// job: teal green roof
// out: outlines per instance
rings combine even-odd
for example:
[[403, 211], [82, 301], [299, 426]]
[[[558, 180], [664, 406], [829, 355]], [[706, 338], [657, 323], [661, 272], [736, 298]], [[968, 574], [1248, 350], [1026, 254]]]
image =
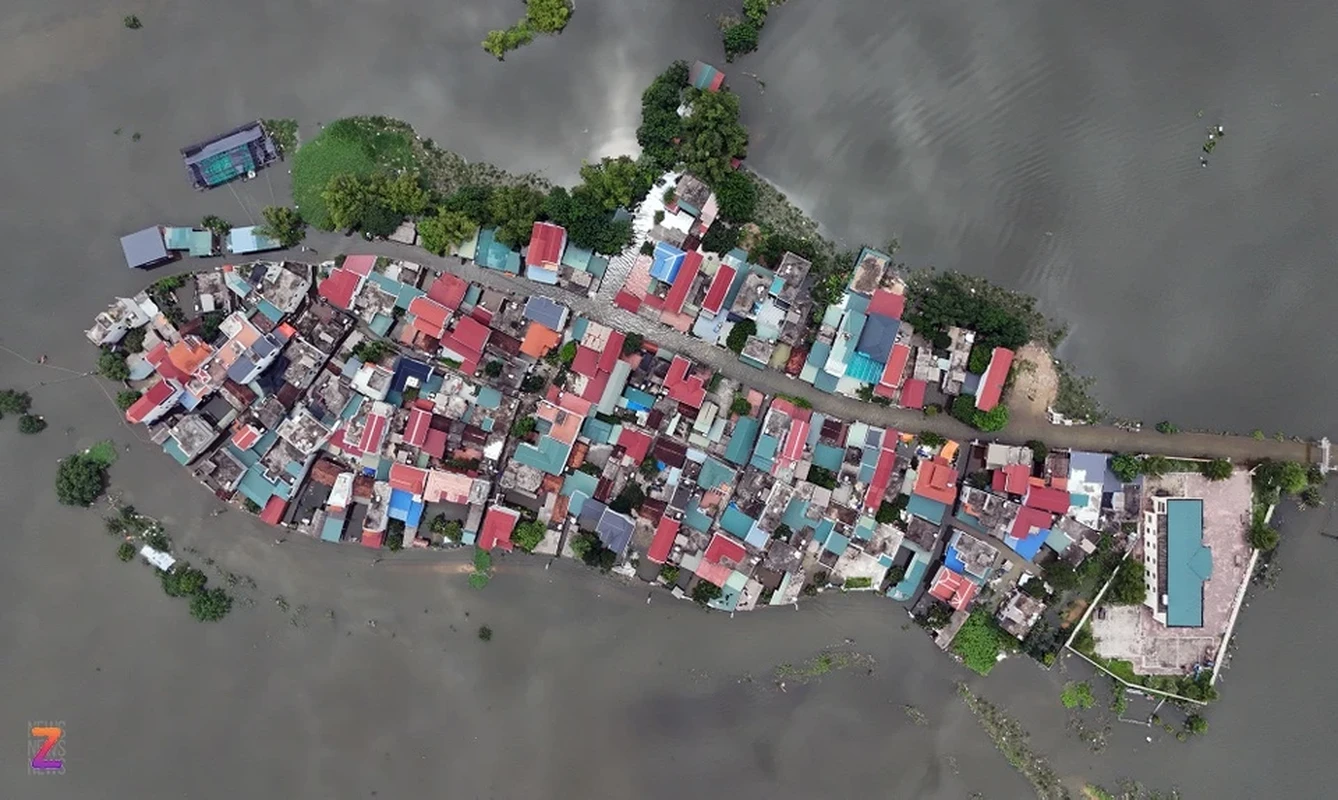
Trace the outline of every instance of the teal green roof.
[[379, 312], [374, 315], [368, 326], [371, 330], [379, 336], [383, 336], [387, 335], [394, 322], [393, 317]]
[[760, 434], [750, 462], [755, 467], [769, 473], [772, 469], [774, 456], [780, 444], [779, 439], [768, 434]]
[[711, 489], [723, 483], [733, 484], [736, 477], [736, 470], [712, 457], [708, 457], [703, 463], [701, 471], [698, 477], [698, 484], [705, 489]]
[[1210, 548], [1203, 545], [1203, 500], [1193, 499], [1172, 499], [1167, 501], [1167, 554], [1165, 567], [1167, 571], [1167, 625], [1175, 627], [1199, 627], [1203, 625], [1203, 584], [1212, 577], [1212, 554]]
[[581, 434], [596, 443], [607, 443], [612, 435], [613, 425], [597, 418], [592, 416], [586, 418], [582, 426]]
[[564, 469], [570, 450], [568, 446], [549, 436], [545, 435], [540, 437], [538, 447], [527, 443], [521, 443], [516, 449], [514, 458], [522, 464], [553, 475], [561, 475]]
[[210, 231], [204, 230], [197, 230], [192, 232], [190, 239], [189, 251], [192, 256], [204, 257], [212, 255], [214, 250], [213, 235]]
[[819, 545], [824, 545], [833, 532], [835, 527], [835, 522], [829, 519], [824, 518], [817, 523], [814, 539]]
[[257, 304], [257, 309], [268, 319], [272, 322], [277, 323], [283, 319], [284, 312], [265, 299], [261, 298]]
[[923, 580], [927, 571], [928, 563], [928, 557], [918, 551], [907, 569], [905, 576], [901, 582], [889, 589], [888, 596], [896, 600], [905, 600], [910, 598]]
[[819, 443], [815, 448], [812, 459], [814, 464], [835, 473], [840, 470], [845, 454], [845, 449]]
[[713, 520], [698, 507], [688, 510], [684, 518], [684, 524], [691, 528], [704, 533], [709, 531]]
[[332, 542], [339, 542], [341, 537], [342, 530], [345, 522], [345, 518], [341, 516], [328, 516], [322, 527], [321, 540]]
[[169, 437], [163, 444], [163, 450], [181, 465], [184, 466], [188, 464], [190, 459], [187, 456], [180, 448], [175, 439]]
[[1071, 538], [1062, 530], [1057, 526], [1053, 526], [1044, 543], [1048, 547], [1058, 553], [1063, 553], [1072, 543]]
[[495, 409], [500, 407], [503, 397], [500, 391], [491, 387], [484, 387], [479, 390], [477, 398], [477, 405], [490, 409]]
[[607, 257], [597, 255], [591, 258], [586, 270], [588, 272], [598, 279], [602, 279], [606, 272], [609, 262]]
[[590, 260], [593, 256], [593, 251], [568, 243], [561, 260], [561, 264], [579, 270], [584, 271], [588, 268]]
[[849, 546], [851, 540], [842, 534], [836, 533], [832, 533], [828, 538], [825, 544], [825, 549], [830, 552], [839, 556], [843, 554]]
[[918, 495], [912, 495], [907, 506], [907, 511], [928, 521], [937, 524], [942, 522], [947, 506], [940, 502]]
[[189, 249], [191, 242], [191, 235], [194, 231], [190, 228], [176, 227], [166, 227], [164, 234], [165, 247], [170, 250], [184, 250]]
[[586, 499], [593, 496], [598, 485], [598, 478], [578, 470], [566, 475], [560, 494], [569, 497], [569, 514], [579, 514]]
[[789, 502], [781, 522], [794, 531], [798, 531], [811, 524], [805, 516], [810, 504], [801, 498], [793, 497]]
[[725, 530], [739, 539], [745, 539], [756, 520], [743, 512], [735, 505], [731, 503], [726, 509], [721, 518], [721, 525]]
[[761, 425], [760, 421], [752, 417], [742, 417], [735, 425], [734, 430], [725, 452], [725, 459], [738, 466], [742, 466], [747, 463], [754, 448]]

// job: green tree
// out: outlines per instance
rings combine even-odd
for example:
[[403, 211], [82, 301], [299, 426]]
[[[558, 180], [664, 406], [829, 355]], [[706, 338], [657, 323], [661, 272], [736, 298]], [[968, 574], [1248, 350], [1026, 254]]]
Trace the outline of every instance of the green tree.
[[692, 111], [682, 122], [682, 140], [679, 152], [687, 170], [714, 187], [734, 169], [732, 161], [735, 157], [742, 158], [745, 154], [748, 141], [747, 131], [739, 120], [739, 97], [730, 91], [708, 92], [692, 89], [687, 92]]
[[973, 425], [978, 429], [985, 432], [996, 432], [1006, 427], [1009, 417], [1007, 407], [1002, 404], [998, 404], [987, 412], [977, 410], [973, 418]]
[[701, 249], [706, 252], [710, 252], [722, 254], [727, 253], [737, 245], [741, 236], [740, 228], [730, 226], [722, 220], [718, 218], [711, 224], [701, 242]]
[[453, 542], [459, 542], [462, 535], [462, 527], [460, 522], [453, 520], [447, 520], [443, 514], [438, 514], [430, 521], [430, 529], [433, 534], [442, 536], [446, 539]]
[[1146, 600], [1145, 569], [1142, 562], [1130, 559], [1126, 559], [1115, 575], [1105, 598], [1110, 602], [1117, 605], [1140, 605]]
[[717, 198], [720, 216], [733, 223], [744, 223], [753, 221], [756, 210], [758, 195], [756, 185], [750, 176], [739, 170], [731, 170], [712, 186]]
[[146, 335], [146, 328], [145, 326], [130, 329], [121, 340], [120, 345], [127, 353], [138, 353], [143, 351], [143, 346]]
[[704, 606], [713, 600], [718, 599], [723, 593], [721, 588], [710, 582], [699, 578], [692, 591], [692, 599], [699, 604]]
[[220, 238], [226, 237], [232, 228], [232, 224], [215, 215], [207, 215], [202, 218], [201, 227], [211, 232], [215, 237]]
[[25, 414], [31, 409], [31, 396], [26, 392], [11, 390], [2, 390], [0, 394], [0, 415], [5, 413], [20, 414]]
[[1169, 421], [1164, 420], [1159, 422], [1155, 425], [1155, 429], [1160, 433], [1167, 434], [1173, 434], [1178, 432], [1178, 427]]
[[[1324, 505], [1324, 500], [1321, 488], [1316, 485], [1309, 485], [1299, 494], [1299, 499], [1302, 505], [1307, 508], [1316, 508]], [[20, 428], [22, 431], [22, 424], [23, 420], [30, 419], [30, 415], [25, 415], [20, 422]]]
[[671, 587], [675, 585], [680, 573], [680, 568], [674, 565], [668, 564], [664, 564], [659, 572], [659, 576], [665, 583]]
[[39, 433], [47, 428], [47, 423], [43, 417], [30, 414], [24, 414], [19, 419], [18, 428], [21, 433], [30, 435]]
[[964, 665], [970, 669], [982, 675], [988, 675], [996, 664], [1003, 645], [1003, 637], [1007, 635], [1002, 633], [986, 611], [978, 609], [971, 613], [952, 641], [951, 648], [954, 653], [961, 657]]
[[1198, 714], [1194, 713], [1187, 716], [1184, 725], [1186, 731], [1191, 734], [1196, 735], [1202, 735], [1206, 733], [1208, 729], [1208, 724], [1205, 718]]
[[569, 21], [572, 11], [569, 0], [526, 0], [526, 20], [530, 28], [537, 32], [544, 33], [559, 33]]
[[417, 224], [417, 231], [420, 238], [420, 245], [425, 249], [439, 256], [473, 238], [479, 226], [464, 213], [448, 211], [443, 207], [439, 207], [435, 215], [420, 220]]
[[1223, 458], [1218, 458], [1203, 463], [1201, 468], [1204, 476], [1210, 480], [1215, 481], [1219, 481], [1228, 479], [1234, 474], [1234, 466], [1230, 460]]
[[992, 349], [976, 343], [972, 348], [969, 354], [967, 368], [969, 372], [979, 375], [984, 373], [988, 367], [992, 354]]
[[1061, 697], [1061, 704], [1068, 709], [1090, 709], [1096, 702], [1090, 685], [1085, 682], [1069, 682], [1064, 685]]
[[1136, 481], [1143, 471], [1143, 464], [1137, 457], [1125, 454], [1116, 454], [1109, 459], [1109, 470], [1120, 480], [1125, 483], [1130, 483]]
[[494, 223], [491, 214], [491, 199], [494, 191], [490, 186], [478, 185], [467, 185], [457, 190], [442, 201], [441, 208], [448, 212], [463, 214], [477, 225], [484, 227], [490, 226]]
[[1250, 545], [1261, 552], [1269, 552], [1276, 548], [1280, 540], [1280, 534], [1274, 529], [1260, 521], [1250, 527], [1247, 538]]
[[281, 206], [269, 206], [262, 209], [262, 217], [264, 221], [259, 230], [259, 234], [277, 240], [283, 248], [292, 248], [304, 239], [306, 223], [295, 209]]
[[479, 639], [486, 642], [491, 640], [493, 633], [492, 629], [488, 626], [484, 625], [479, 627], [477, 635]]
[[951, 415], [956, 419], [966, 424], [974, 426], [977, 414], [979, 413], [976, 408], [974, 395], [961, 394], [953, 399], [950, 411]]
[[515, 546], [528, 553], [533, 551], [542, 541], [547, 533], [547, 529], [544, 523], [535, 520], [519, 523], [515, 528], [512, 535], [512, 541]]
[[358, 227], [371, 210], [378, 202], [372, 179], [352, 174], [338, 174], [333, 177], [321, 193], [321, 197], [326, 205], [331, 222], [335, 229], [352, 230]]
[[757, 331], [756, 323], [750, 319], [744, 319], [734, 324], [726, 339], [726, 346], [735, 353], [741, 353], [750, 337], [754, 336]]
[[559, 362], [564, 365], [569, 366], [574, 360], [577, 354], [578, 348], [578, 344], [574, 341], [569, 341], [562, 346], [557, 352]]
[[534, 223], [543, 212], [545, 195], [538, 191], [525, 186], [509, 186], [495, 190], [490, 200], [490, 213], [497, 226], [496, 240], [510, 247], [519, 247], [528, 244]]
[[610, 502], [608, 507], [615, 512], [625, 514], [641, 508], [645, 501], [645, 494], [641, 486], [634, 482], [628, 482], [619, 494]]
[[535, 430], [537, 426], [537, 422], [535, 418], [531, 416], [516, 419], [512, 425], [510, 431], [512, 436], [519, 437], [523, 437], [527, 436]]
[[368, 207], [357, 227], [365, 236], [372, 238], [386, 238], [393, 234], [404, 220], [402, 216], [396, 213], [380, 202], [376, 202]]
[[502, 362], [497, 360], [493, 360], [486, 363], [484, 370], [486, 375], [490, 377], [497, 377], [501, 375], [504, 369], [504, 366]]
[[750, 415], [753, 406], [746, 395], [741, 393], [735, 395], [731, 403], [730, 410], [731, 414], [742, 416]]
[[644, 336], [636, 332], [628, 332], [625, 336], [621, 349], [622, 355], [630, 355], [638, 352], [643, 348], [644, 342]]
[[262, 128], [268, 133], [283, 155], [290, 155], [296, 151], [298, 143], [298, 124], [295, 119], [283, 118], [261, 120]]
[[1306, 467], [1296, 462], [1263, 461], [1255, 470], [1255, 481], [1262, 493], [1269, 494], [1283, 493], [1296, 495], [1303, 491], [1309, 483]]
[[393, 351], [391, 345], [384, 340], [374, 339], [364, 339], [352, 348], [352, 355], [360, 361], [374, 363], [378, 363]]
[[402, 217], [416, 217], [425, 213], [431, 200], [431, 194], [423, 187], [419, 174], [411, 171], [401, 171], [392, 178], [378, 181], [375, 185], [386, 208]]
[[191, 598], [190, 609], [192, 616], [199, 621], [208, 622], [218, 621], [224, 617], [230, 612], [233, 602], [232, 598], [221, 588], [202, 590]]
[[120, 561], [124, 562], [128, 562], [134, 558], [136, 552], [134, 546], [129, 542], [122, 541], [119, 545], [117, 551], [117, 556]]
[[886, 501], [882, 501], [875, 515], [875, 521], [880, 524], [888, 524], [896, 522], [899, 515], [896, 507], [893, 503]]
[[653, 456], [648, 456], [642, 460], [638, 471], [645, 477], [650, 478], [659, 473], [659, 467], [657, 461]]
[[689, 71], [687, 61], [676, 61], [652, 81], [642, 95], [642, 110], [641, 123], [637, 130], [637, 140], [644, 156], [657, 172], [663, 172], [673, 168], [678, 162], [677, 141], [682, 135], [682, 121], [677, 112], [682, 94], [688, 83]]
[[1026, 442], [1025, 446], [1032, 450], [1034, 463], [1040, 464], [1044, 463], [1048, 455], [1048, 448], [1046, 444], [1038, 440], [1030, 440]]
[[104, 347], [98, 359], [98, 372], [110, 380], [121, 381], [128, 379], [130, 374], [125, 355], [118, 351]]
[[759, 29], [763, 27], [768, 15], [771, 0], [744, 0], [743, 5], [743, 10], [745, 18]]
[[620, 254], [632, 242], [633, 232], [630, 220], [615, 220], [612, 213], [606, 210], [592, 191], [587, 186], [580, 186], [570, 192], [563, 187], [554, 187], [544, 199], [543, 215], [567, 229], [569, 243], [606, 255]]
[[485, 573], [489, 572], [492, 567], [492, 558], [489, 551], [476, 547], [473, 556], [473, 563], [475, 571]]
[[86, 507], [92, 505], [105, 490], [107, 479], [105, 468], [97, 461], [81, 454], [75, 454], [62, 459], [58, 467], [55, 487], [58, 500], [61, 504]]
[[760, 28], [749, 19], [742, 20], [735, 20], [723, 27], [723, 43], [727, 62], [732, 62], [737, 55], [747, 54], [756, 50], [758, 48]]
[[946, 438], [938, 434], [931, 431], [925, 431], [918, 435], [919, 442], [928, 448], [937, 448], [946, 444]]
[[1079, 576], [1073, 567], [1067, 562], [1060, 560], [1056, 560], [1048, 563], [1044, 568], [1044, 581], [1058, 591], [1066, 591], [1076, 588], [1079, 582]]
[[584, 187], [605, 211], [613, 211], [618, 208], [630, 208], [640, 202], [649, 191], [655, 177], [647, 167], [627, 156], [621, 156], [616, 158], [607, 157], [596, 163], [583, 165], [580, 174]]

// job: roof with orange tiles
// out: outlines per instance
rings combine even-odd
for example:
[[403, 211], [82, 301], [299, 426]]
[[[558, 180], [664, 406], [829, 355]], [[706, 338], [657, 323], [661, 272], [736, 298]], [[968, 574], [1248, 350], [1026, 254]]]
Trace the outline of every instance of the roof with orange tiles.
[[236, 430], [234, 434], [231, 438], [231, 444], [240, 450], [249, 450], [261, 437], [263, 433], [252, 425], [244, 425]]
[[983, 411], [990, 411], [997, 405], [1001, 397], [1002, 390], [1014, 357], [1013, 351], [1006, 348], [998, 347], [992, 351], [990, 362], [981, 380], [976, 400], [976, 407]]
[[737, 272], [736, 268], [722, 263], [718, 268], [713, 278], [702, 305], [703, 309], [713, 314], [719, 313], [725, 298]]
[[433, 301], [453, 311], [457, 309], [467, 292], [468, 284], [465, 280], [449, 272], [442, 272], [429, 287], [427, 296]]
[[538, 322], [531, 321], [529, 325], [521, 346], [522, 353], [536, 359], [541, 358], [561, 341], [561, 334]]
[[477, 542], [478, 548], [487, 551], [499, 546], [508, 551], [514, 549], [510, 538], [520, 517], [519, 512], [502, 506], [494, 505], [489, 507], [483, 521]]
[[657, 526], [655, 534], [647, 553], [647, 559], [653, 563], [662, 564], [666, 561], [680, 528], [680, 522], [664, 515]]
[[531, 239], [526, 257], [526, 266], [539, 266], [545, 264], [555, 264], [561, 261], [566, 235], [565, 228], [550, 222], [535, 222], [532, 229]]
[[467, 503], [473, 482], [472, 478], [461, 473], [439, 470], [428, 471], [423, 497], [426, 502], [448, 502], [460, 504]]
[[288, 505], [287, 501], [277, 495], [272, 495], [259, 515], [260, 520], [271, 525], [278, 525], [282, 520], [284, 512]]
[[927, 390], [927, 385], [926, 381], [914, 378], [905, 380], [902, 389], [900, 401], [900, 405], [906, 408], [917, 409], [923, 408]]
[[894, 388], [901, 385], [910, 353], [910, 349], [906, 344], [894, 344], [891, 350], [887, 362], [880, 378], [880, 384]]
[[864, 502], [866, 510], [873, 512], [878, 510], [886, 494], [896, 462], [896, 449], [897, 432], [888, 430], [884, 435], [883, 446], [872, 477], [869, 483]]
[[160, 342], [145, 354], [145, 359], [152, 365], [163, 378], [169, 378], [184, 384], [190, 380], [190, 375], [184, 373], [168, 359], [169, 346], [164, 342]]
[[624, 427], [617, 443], [624, 448], [627, 456], [631, 457], [638, 465], [646, 458], [653, 441], [652, 437], [643, 432]]
[[940, 566], [928, 591], [930, 595], [948, 604], [955, 610], [965, 610], [974, 597], [978, 589], [977, 585], [961, 574], [945, 566]]
[[147, 390], [125, 411], [125, 419], [132, 424], [138, 423], [145, 419], [149, 414], [167, 402], [178, 391], [178, 386], [169, 380], [165, 378], [160, 380]]
[[389, 474], [389, 483], [392, 488], [408, 492], [416, 496], [422, 496], [428, 476], [427, 470], [402, 464], [392, 464]]
[[950, 463], [940, 458], [921, 462], [914, 490], [914, 494], [939, 502], [951, 507], [957, 497], [957, 473]]
[[414, 316], [414, 327], [424, 333], [438, 339], [444, 334], [446, 322], [451, 313], [448, 308], [424, 296], [418, 296], [411, 301], [408, 308], [408, 313]]

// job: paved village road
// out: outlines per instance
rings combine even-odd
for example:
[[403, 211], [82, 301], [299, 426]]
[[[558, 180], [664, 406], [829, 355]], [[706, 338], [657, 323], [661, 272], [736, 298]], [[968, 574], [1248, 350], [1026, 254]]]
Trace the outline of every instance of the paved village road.
[[[731, 352], [587, 296], [481, 267], [454, 257], [437, 257], [419, 248], [386, 241], [368, 242], [356, 237], [311, 230], [304, 242], [316, 252], [295, 250], [258, 254], [257, 258], [287, 258], [294, 261], [328, 260], [340, 254], [367, 253], [409, 261], [451, 272], [471, 282], [523, 296], [539, 293], [566, 304], [573, 312], [622, 331], [637, 331], [648, 339], [745, 384], [772, 394], [786, 394], [803, 398], [821, 413], [907, 432], [929, 431], [960, 440], [976, 439], [980, 434], [945, 414], [928, 417], [917, 411], [882, 406], [843, 396], [824, 393], [813, 386], [776, 371], [755, 369], [741, 362]], [[1016, 420], [991, 439], [1015, 443], [1038, 439], [1050, 446], [1084, 450], [1208, 458], [1225, 457], [1237, 462], [1264, 459], [1318, 462], [1322, 456], [1318, 445], [1294, 441], [1260, 440], [1243, 436], [1189, 433], [1163, 434], [1151, 430], [1135, 432], [1109, 426], [1059, 426], [1032, 420]], [[166, 269], [197, 269], [237, 260], [235, 257], [183, 260]]]

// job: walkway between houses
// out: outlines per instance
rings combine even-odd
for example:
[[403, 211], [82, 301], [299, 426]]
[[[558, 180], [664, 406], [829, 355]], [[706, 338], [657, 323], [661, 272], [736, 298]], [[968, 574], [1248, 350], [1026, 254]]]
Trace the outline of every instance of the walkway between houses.
[[[1017, 420], [1000, 433], [985, 436], [945, 414], [929, 417], [918, 411], [888, 407], [823, 392], [813, 386], [773, 370], [760, 370], [744, 364], [731, 352], [590, 297], [476, 265], [453, 257], [438, 257], [416, 247], [385, 241], [367, 242], [358, 237], [311, 230], [305, 243], [316, 252], [293, 250], [258, 254], [247, 259], [283, 258], [304, 263], [328, 260], [340, 254], [368, 253], [412, 262], [453, 273], [468, 281], [523, 296], [542, 294], [569, 306], [572, 312], [625, 332], [635, 331], [656, 343], [738, 381], [771, 394], [785, 394], [805, 399], [819, 412], [847, 420], [857, 420], [907, 433], [932, 432], [962, 441], [980, 438], [1015, 443], [1038, 439], [1051, 447], [1096, 451], [1211, 458], [1224, 457], [1238, 462], [1263, 459], [1317, 462], [1321, 459], [1319, 445], [1292, 441], [1258, 440], [1251, 437], [1192, 433], [1161, 434], [1154, 431], [1130, 431], [1108, 426], [1056, 426], [1037, 420]], [[171, 265], [177, 271], [199, 270], [238, 260], [232, 256], [203, 259], [187, 259]]]

